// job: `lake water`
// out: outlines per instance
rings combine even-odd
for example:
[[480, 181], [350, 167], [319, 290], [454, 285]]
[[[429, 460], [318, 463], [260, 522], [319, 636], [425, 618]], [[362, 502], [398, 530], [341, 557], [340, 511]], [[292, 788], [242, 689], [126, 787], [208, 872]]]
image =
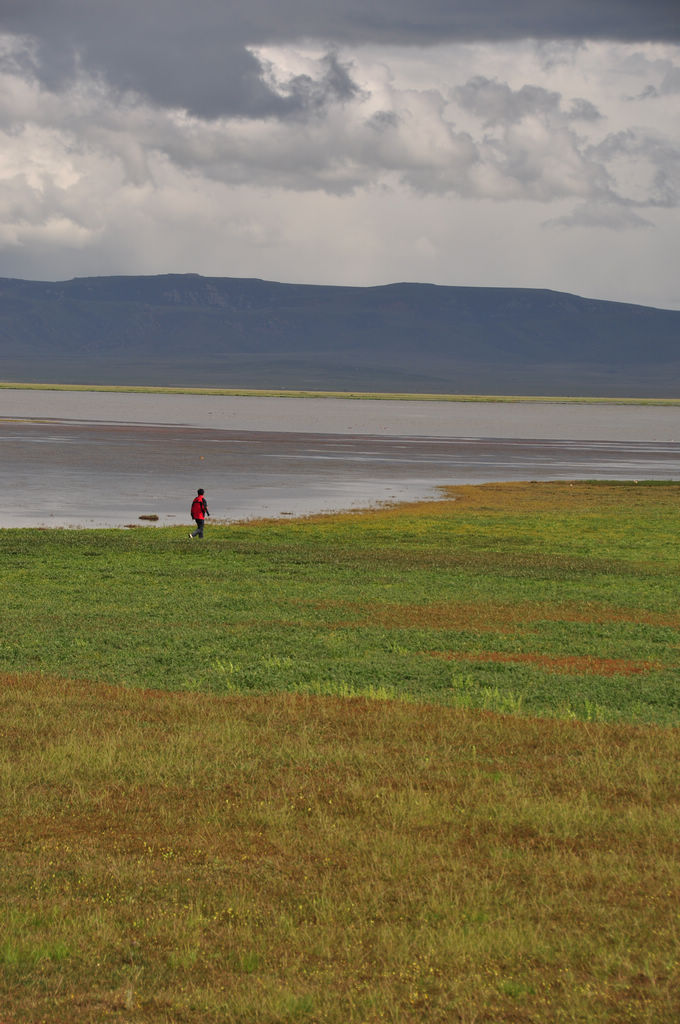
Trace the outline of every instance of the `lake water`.
[[213, 517], [229, 521], [260, 516], [279, 516], [362, 507], [388, 501], [435, 497], [440, 485], [501, 480], [602, 478], [631, 479], [680, 479], [680, 408], [641, 406], [431, 402], [117, 394], [113, 393], [24, 391], [0, 390], [0, 526], [120, 526], [143, 523], [139, 515], [158, 514], [160, 524], [189, 523], [188, 508], [197, 487], [204, 486]]

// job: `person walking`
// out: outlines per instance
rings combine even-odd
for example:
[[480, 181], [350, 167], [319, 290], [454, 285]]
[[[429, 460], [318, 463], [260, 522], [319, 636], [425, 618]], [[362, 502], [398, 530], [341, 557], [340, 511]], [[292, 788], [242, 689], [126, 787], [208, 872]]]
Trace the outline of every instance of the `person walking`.
[[204, 525], [205, 517], [210, 515], [204, 493], [204, 489], [199, 488], [196, 496], [193, 500], [190, 513], [196, 524], [196, 530], [189, 533], [189, 539], [197, 538], [202, 539], [204, 534]]

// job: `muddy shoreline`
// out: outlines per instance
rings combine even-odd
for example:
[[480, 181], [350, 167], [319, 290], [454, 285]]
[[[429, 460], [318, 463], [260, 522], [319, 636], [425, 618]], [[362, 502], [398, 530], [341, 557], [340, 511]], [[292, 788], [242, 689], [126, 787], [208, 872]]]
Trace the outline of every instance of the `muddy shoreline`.
[[445, 437], [433, 435], [207, 428], [203, 426], [88, 422], [69, 420], [14, 420], [0, 418], [0, 527], [28, 526], [67, 527], [142, 526], [150, 522], [138, 517], [156, 515], [158, 526], [189, 523], [188, 507], [197, 487], [205, 487], [213, 517], [226, 521], [316, 513], [436, 497], [441, 485], [509, 480], [584, 479], [680, 479], [680, 443], [642, 440], [596, 440], [490, 437]]

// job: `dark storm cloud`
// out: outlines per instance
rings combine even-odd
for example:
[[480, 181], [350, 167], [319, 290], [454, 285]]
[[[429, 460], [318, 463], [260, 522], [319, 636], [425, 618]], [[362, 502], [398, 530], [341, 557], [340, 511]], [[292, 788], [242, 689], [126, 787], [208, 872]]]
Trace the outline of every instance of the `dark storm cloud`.
[[116, 0], [0, 0], [0, 30], [33, 38], [36, 47], [35, 70], [44, 84], [57, 90], [82, 71], [102, 78], [116, 89], [137, 91], [161, 106], [184, 107], [201, 116], [238, 115], [248, 117], [293, 115], [323, 101], [324, 94], [338, 96], [355, 88], [346, 70], [329, 65], [324, 82], [302, 82], [282, 96], [263, 82], [260, 63], [246, 47], [304, 40], [321, 41], [332, 55], [334, 45], [372, 43], [399, 45], [429, 45], [450, 41], [599, 38], [632, 41], [680, 39], [680, 18], [677, 0], [515, 0], [323, 0], [251, 0], [237, 3], [221, 0]]

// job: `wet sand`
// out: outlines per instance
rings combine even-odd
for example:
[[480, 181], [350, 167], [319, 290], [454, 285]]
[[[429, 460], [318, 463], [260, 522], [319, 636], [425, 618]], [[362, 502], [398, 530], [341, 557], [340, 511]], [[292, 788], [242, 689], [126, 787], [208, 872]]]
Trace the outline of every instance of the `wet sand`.
[[[143, 525], [140, 515], [157, 515], [160, 525], [189, 523], [188, 508], [197, 487], [204, 486], [213, 518], [229, 521], [263, 516], [274, 517], [370, 506], [378, 503], [435, 497], [440, 485], [501, 480], [610, 478], [625, 479], [680, 479], [680, 443], [668, 441], [446, 436], [389, 433], [362, 433], [268, 429], [208, 429], [202, 426], [91, 422], [72, 419], [48, 422], [0, 420], [0, 526], [72, 526], [85, 527]], [[288, 426], [289, 418], [281, 416], [278, 424]], [[377, 402], [383, 411], [391, 403]], [[263, 409], [258, 422], [267, 421]], [[327, 408], [334, 401], [321, 400]]]

